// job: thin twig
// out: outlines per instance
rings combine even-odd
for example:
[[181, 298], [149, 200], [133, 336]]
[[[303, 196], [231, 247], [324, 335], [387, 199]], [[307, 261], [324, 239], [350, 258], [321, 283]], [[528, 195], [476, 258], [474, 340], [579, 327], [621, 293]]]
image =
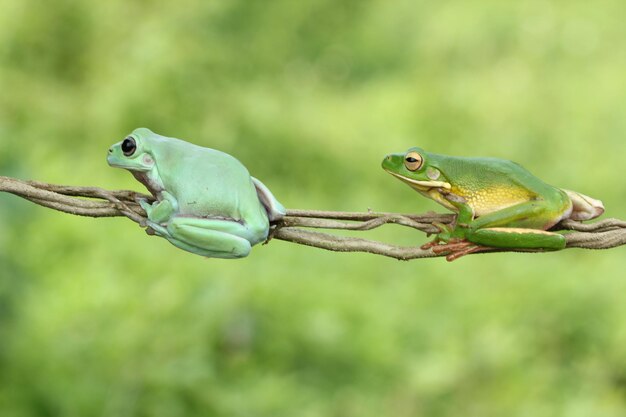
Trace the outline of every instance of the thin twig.
[[[435, 254], [431, 249], [425, 250], [415, 246], [399, 246], [361, 238], [346, 237], [306, 230], [302, 228], [366, 231], [391, 223], [419, 230], [430, 235], [439, 231], [432, 223], [451, 224], [454, 220], [454, 215], [433, 213], [419, 214], [406, 214], [379, 212], [346, 212], [303, 210], [288, 210], [285, 217], [272, 225], [272, 238], [338, 252], [363, 252], [381, 255], [402, 260], [441, 256], [445, 254]], [[34, 181], [26, 181], [0, 176], [0, 190], [17, 195], [42, 206], [74, 215], [93, 217], [107, 217], [124, 216], [145, 227], [146, 213], [138, 203], [141, 199], [154, 200], [151, 196], [128, 190], [111, 191], [95, 187], [64, 186]], [[605, 219], [597, 222], [585, 224], [570, 220], [563, 221], [552, 230], [564, 230], [568, 248], [605, 249], [626, 245], [626, 222], [618, 219]], [[505, 251], [499, 249], [493, 251]]]

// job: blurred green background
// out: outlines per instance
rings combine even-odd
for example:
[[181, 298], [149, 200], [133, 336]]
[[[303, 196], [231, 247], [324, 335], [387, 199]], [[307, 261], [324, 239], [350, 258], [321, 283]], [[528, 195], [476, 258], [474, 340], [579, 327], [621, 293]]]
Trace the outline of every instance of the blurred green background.
[[[624, 168], [626, 149], [626, 8], [622, 0], [505, 2], [501, 1], [326, 0], [150, 1], [0, 0], [0, 174], [57, 183], [143, 190], [128, 173], [106, 166], [106, 149], [138, 126], [234, 154], [290, 208], [418, 212], [446, 210], [423, 198], [378, 168], [383, 155], [416, 146], [445, 154], [501, 157], [518, 161], [547, 182], [603, 199], [607, 217], [626, 218]], [[278, 241], [255, 248], [249, 258], [237, 261], [206, 259], [178, 250], [164, 240], [148, 236], [127, 219], [88, 219], [53, 212], [9, 195], [0, 195], [0, 413], [2, 417], [25, 416], [533, 416], [624, 416], [626, 409], [626, 288], [624, 248], [596, 252], [576, 250], [541, 255], [493, 254], [466, 257], [449, 265], [442, 259], [401, 262], [365, 254], [338, 254]], [[426, 243], [425, 235], [391, 226], [367, 236], [404, 244]]]

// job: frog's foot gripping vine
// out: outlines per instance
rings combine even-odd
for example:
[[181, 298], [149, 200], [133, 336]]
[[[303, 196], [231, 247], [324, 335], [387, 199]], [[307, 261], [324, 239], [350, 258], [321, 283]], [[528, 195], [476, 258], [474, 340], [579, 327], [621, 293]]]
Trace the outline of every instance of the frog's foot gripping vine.
[[446, 260], [450, 262], [466, 255], [491, 249], [490, 247], [477, 245], [465, 239], [453, 238], [443, 244], [441, 239], [437, 238], [432, 241], [421, 246], [421, 249], [426, 250], [431, 249], [434, 254], [446, 254]]

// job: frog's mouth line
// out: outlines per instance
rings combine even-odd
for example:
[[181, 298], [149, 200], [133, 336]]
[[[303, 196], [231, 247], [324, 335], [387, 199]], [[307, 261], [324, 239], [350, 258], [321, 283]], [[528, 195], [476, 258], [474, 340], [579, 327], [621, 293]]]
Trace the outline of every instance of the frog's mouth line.
[[412, 179], [396, 173], [392, 172], [388, 170], [384, 170], [390, 174], [417, 189], [424, 191], [434, 188], [443, 188], [447, 190], [451, 190], [451, 186], [449, 183], [442, 181], [437, 181], [431, 180], [427, 181], [423, 181]]

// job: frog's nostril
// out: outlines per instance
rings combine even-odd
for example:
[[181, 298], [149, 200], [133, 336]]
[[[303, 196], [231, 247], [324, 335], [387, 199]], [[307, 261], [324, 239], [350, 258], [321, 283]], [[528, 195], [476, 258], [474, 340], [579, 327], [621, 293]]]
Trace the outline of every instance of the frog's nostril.
[[386, 158], [387, 161], [390, 161], [391, 159], [391, 155], [387, 155]]
[[113, 149], [111, 148], [109, 148], [108, 152], [110, 155], [113, 151]]

